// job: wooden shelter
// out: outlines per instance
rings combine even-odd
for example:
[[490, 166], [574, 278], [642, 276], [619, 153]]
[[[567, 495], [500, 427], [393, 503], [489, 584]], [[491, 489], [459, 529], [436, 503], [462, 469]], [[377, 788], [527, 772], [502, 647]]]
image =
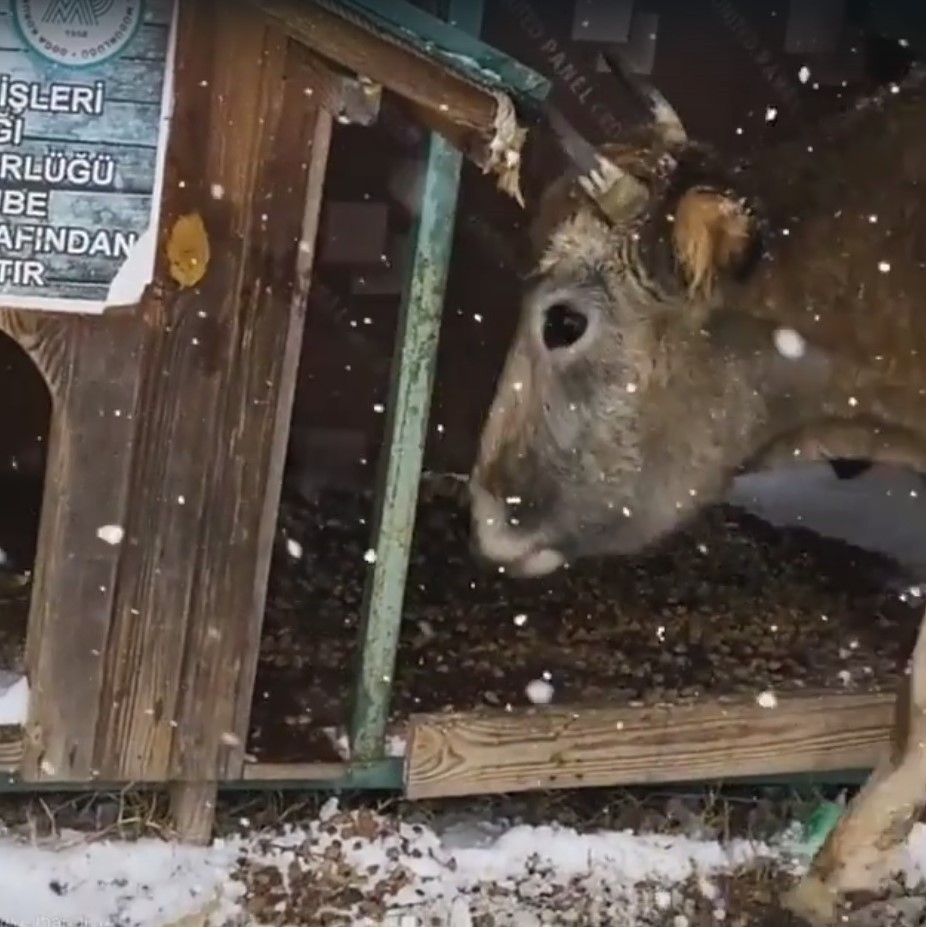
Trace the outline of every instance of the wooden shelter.
[[[152, 105], [156, 155], [148, 186], [154, 224], [148, 274], [144, 234], [133, 234], [137, 299], [119, 298], [129, 287], [38, 285], [7, 289], [0, 325], [32, 357], [52, 395], [53, 418], [26, 658], [31, 695], [26, 729], [4, 728], [0, 762], [24, 784], [174, 783], [178, 826], [190, 837], [211, 827], [211, 795], [219, 781], [244, 779], [244, 749], [304, 314], [333, 120], [367, 124], [376, 118], [381, 85], [409, 99], [423, 119], [442, 127], [488, 167], [497, 111], [507, 98], [386, 34], [385, 28], [346, 9], [324, 4], [172, 2], [150, 2], [134, 39], [160, 51], [153, 85], [163, 91]], [[398, 389], [426, 397], [450, 238], [460, 155], [435, 136], [427, 209], [416, 246], [423, 255], [406, 301], [408, 331]], [[104, 100], [117, 83], [130, 81], [115, 54], [86, 106], [103, 133], [128, 114]], [[393, 506], [420, 460], [420, 413], [397, 426], [409, 450], [395, 457]], [[83, 106], [81, 92], [42, 83], [46, 61], [35, 47], [24, 48], [23, 79]], [[26, 132], [50, 118], [25, 111]], [[373, 750], [377, 718], [363, 728]], [[542, 93], [546, 83], [533, 74], [531, 92]], [[37, 220], [53, 229], [54, 211]], [[126, 168], [111, 144], [117, 172]], [[125, 206], [106, 200], [114, 217]]]
[[[413, 715], [402, 733], [408, 743], [405, 759], [386, 756], [387, 721], [462, 159], [470, 159], [510, 196], [519, 193], [517, 167], [525, 133], [522, 103], [543, 101], [550, 84], [537, 73], [480, 42], [481, 3], [452, 0], [442, 20], [400, 0], [234, 0], [153, 1], [137, 36], [162, 50], [157, 83], [164, 99], [152, 102], [155, 162], [146, 189], [153, 208], [150, 237], [142, 215], [134, 275], [102, 288], [44, 293], [36, 302], [19, 286], [0, 312], [0, 328], [18, 342], [38, 367], [52, 396], [53, 418], [26, 658], [31, 697], [26, 727], [0, 727], [0, 767], [19, 788], [170, 783], [178, 830], [191, 839], [209, 834], [216, 787], [251, 783], [404, 788], [412, 798], [564, 787], [868, 769], [887, 741], [892, 696], [839, 693], [798, 695], [769, 712], [751, 700], [711, 700], [685, 706], [581, 706]], [[352, 718], [349, 760], [341, 763], [248, 763], [246, 743], [292, 404], [333, 123], [375, 123], [383, 87], [399, 97], [430, 134], [423, 194], [399, 321]]]

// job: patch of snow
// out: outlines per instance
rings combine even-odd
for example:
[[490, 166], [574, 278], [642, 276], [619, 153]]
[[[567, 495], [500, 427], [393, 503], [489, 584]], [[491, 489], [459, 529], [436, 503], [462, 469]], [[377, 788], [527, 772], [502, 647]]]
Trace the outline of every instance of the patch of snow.
[[[793, 857], [785, 836], [774, 844], [737, 840], [724, 843], [678, 836], [638, 835], [628, 832], [581, 833], [555, 824], [539, 826], [494, 824], [476, 817], [440, 831], [369, 811], [342, 812], [333, 798], [305, 825], [250, 832], [199, 849], [150, 839], [128, 844], [64, 832], [53, 842], [29, 844], [7, 837], [0, 840], [0, 918], [13, 924], [66, 923], [118, 924], [122, 927], [176, 927], [184, 923], [208, 923], [213, 927], [254, 927], [263, 922], [246, 913], [248, 873], [277, 870], [284, 899], [303, 876], [313, 882], [333, 870], [340, 885], [350, 884], [352, 898], [376, 898], [384, 916], [373, 919], [345, 909], [356, 926], [413, 923], [471, 924], [480, 914], [491, 913], [506, 923], [552, 923], [546, 915], [574, 902], [572, 923], [590, 923], [585, 910], [614, 927], [635, 926], [646, 913], [671, 908], [678, 889], [694, 875], [699, 891], [711, 900], [716, 893], [713, 879], [744, 866], [770, 860], [796, 873], [806, 864]], [[926, 876], [926, 826], [914, 827], [903, 863], [908, 886], [920, 885]], [[276, 923], [284, 912], [285, 900], [264, 911]]]
[[[348, 734], [342, 728], [326, 727], [321, 730], [342, 760], [346, 762], [350, 760], [351, 754]], [[385, 754], [390, 758], [403, 758], [406, 753], [407, 741], [404, 735], [398, 734], [387, 734]]]
[[193, 848], [149, 839], [130, 844], [115, 842], [87, 842], [82, 835], [64, 833], [57, 845], [26, 845], [9, 839], [0, 841], [0, 919], [15, 925], [52, 924], [117, 924], [121, 927], [166, 927], [211, 907], [228, 878], [235, 861], [231, 847]]
[[854, 479], [840, 481], [826, 462], [814, 462], [749, 474], [736, 478], [726, 500], [732, 504], [740, 506], [772, 524], [801, 526], [822, 535], [843, 540], [856, 546], [891, 557], [915, 579], [926, 579], [926, 495], [920, 475], [902, 467], [878, 464]]
[[298, 872], [315, 873], [324, 860], [336, 859], [338, 872], [360, 896], [373, 895], [385, 903], [384, 919], [352, 919], [356, 926], [410, 923], [471, 924], [476, 917], [491, 913], [505, 923], [539, 924], [536, 914], [565, 910], [558, 905], [578, 892], [583, 913], [598, 904], [607, 920], [580, 919], [571, 923], [606, 923], [621, 927], [639, 924], [636, 915], [652, 905], [652, 887], [671, 888], [697, 875], [707, 885], [711, 877], [763, 859], [779, 859], [782, 851], [764, 844], [738, 840], [722, 844], [675, 836], [636, 835], [629, 832], [582, 833], [556, 825], [493, 828], [471, 824], [468, 833], [461, 824], [441, 835], [435, 829], [361, 812], [364, 817], [339, 813], [333, 799], [319, 815], [321, 821], [306, 828], [290, 828], [261, 843], [263, 856], [253, 859], [259, 866], [277, 869], [283, 879], [295, 880]]
[[28, 713], [30, 692], [27, 678], [21, 675], [4, 672], [0, 672], [0, 725], [25, 725]]

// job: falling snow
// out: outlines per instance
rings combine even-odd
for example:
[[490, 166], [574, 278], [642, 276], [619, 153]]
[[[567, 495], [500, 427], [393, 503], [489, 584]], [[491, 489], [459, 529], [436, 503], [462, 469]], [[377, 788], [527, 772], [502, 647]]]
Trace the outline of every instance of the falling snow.
[[299, 542], [292, 538], [286, 538], [286, 549], [289, 556], [293, 559], [297, 560], [302, 558], [303, 554], [303, 547]]
[[756, 701], [759, 706], [766, 709], [772, 709], [778, 706], [778, 699], [774, 692], [770, 691], [764, 691], [757, 696]]
[[548, 704], [553, 701], [554, 693], [554, 688], [550, 682], [544, 679], [535, 679], [528, 683], [525, 690], [526, 697], [534, 704]]
[[804, 355], [806, 348], [806, 344], [802, 336], [797, 332], [792, 329], [786, 328], [780, 328], [775, 331], [773, 336], [776, 349], [784, 357], [790, 359], [798, 359]]
[[124, 528], [119, 525], [112, 524], [102, 526], [98, 528], [96, 534], [98, 538], [108, 544], [115, 546], [122, 542], [124, 535]]

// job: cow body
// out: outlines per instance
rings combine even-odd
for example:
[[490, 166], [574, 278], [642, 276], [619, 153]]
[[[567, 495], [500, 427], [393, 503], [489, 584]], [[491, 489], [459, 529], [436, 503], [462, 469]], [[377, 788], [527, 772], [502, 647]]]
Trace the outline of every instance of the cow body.
[[[794, 456], [904, 461], [926, 471], [926, 77], [915, 73], [900, 85], [817, 127], [801, 140], [764, 153], [742, 169], [727, 169], [711, 151], [687, 141], [676, 126], [604, 148], [598, 172], [554, 184], [541, 202], [534, 237], [539, 253], [536, 273], [483, 432], [470, 482], [474, 548], [482, 557], [518, 576], [542, 575], [577, 557], [640, 551], [677, 528], [701, 508], [724, 497], [737, 472]], [[877, 887], [926, 802], [926, 619], [898, 699], [891, 747], [784, 903], [817, 925], [832, 923], [840, 892]]]
[[640, 183], [643, 201], [630, 208], [626, 189], [614, 203], [594, 203], [574, 181], [555, 183], [541, 204], [535, 236], [539, 251], [537, 272], [483, 434], [471, 482], [475, 547], [483, 556], [522, 575], [538, 575], [578, 556], [637, 552], [684, 523], [698, 508], [722, 498], [737, 472], [785, 457], [852, 457], [926, 464], [926, 78], [917, 75], [815, 128], [802, 139], [766, 152], [744, 167], [727, 170], [708, 148], [658, 139], [608, 146], [606, 158]]

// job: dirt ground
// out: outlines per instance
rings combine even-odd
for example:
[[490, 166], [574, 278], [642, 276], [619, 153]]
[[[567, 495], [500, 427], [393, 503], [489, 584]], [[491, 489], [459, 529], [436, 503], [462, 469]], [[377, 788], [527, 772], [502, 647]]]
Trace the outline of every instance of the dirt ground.
[[[796, 690], [804, 687], [863, 690], [892, 689], [912, 643], [923, 604], [898, 592], [904, 581], [892, 561], [801, 529], [778, 529], [736, 509], [716, 508], [646, 557], [584, 563], [545, 580], [519, 581], [477, 568], [469, 554], [467, 513], [461, 497], [446, 480], [424, 492], [415, 532], [392, 708], [394, 720], [416, 711], [528, 704], [527, 684], [542, 677], [553, 686], [555, 702], [685, 701], [706, 695]], [[349, 704], [370, 535], [370, 498], [343, 493], [323, 495], [313, 505], [293, 496], [284, 499], [272, 572], [249, 751], [260, 760], [281, 761], [336, 759], [330, 741], [318, 729], [341, 726]]]
[[[893, 688], [913, 640], [923, 601], [899, 593], [907, 581], [893, 561], [802, 529], [776, 528], [735, 508], [716, 508], [645, 557], [588, 562], [546, 579], [520, 582], [475, 566], [468, 549], [468, 520], [460, 482], [442, 477], [423, 484], [413, 546], [392, 708], [397, 724], [412, 711], [528, 704], [527, 686], [537, 678], [549, 682], [557, 703], [681, 702], [711, 695], [818, 688], [872, 690]], [[256, 759], [277, 762], [338, 759], [329, 731], [343, 725], [350, 701], [370, 537], [371, 498], [361, 493], [326, 492], [312, 503], [285, 489], [273, 562], [248, 749]], [[0, 669], [21, 670], [30, 589], [24, 554], [16, 551], [11, 564], [0, 563]]]

